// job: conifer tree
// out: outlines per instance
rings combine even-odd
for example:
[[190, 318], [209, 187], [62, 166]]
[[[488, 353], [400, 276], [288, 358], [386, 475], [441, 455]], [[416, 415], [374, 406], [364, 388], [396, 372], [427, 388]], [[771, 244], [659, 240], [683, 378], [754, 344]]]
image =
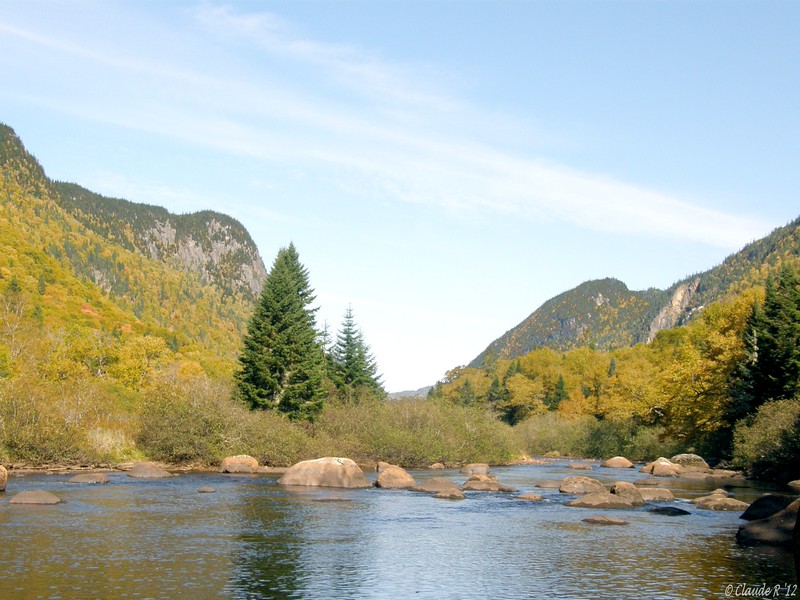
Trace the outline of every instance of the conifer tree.
[[240, 370], [235, 374], [239, 396], [253, 408], [274, 409], [287, 414], [291, 418], [313, 421], [322, 409], [324, 393], [323, 383], [324, 369], [324, 357], [315, 326], [316, 308], [309, 307], [315, 298], [309, 284], [308, 272], [301, 263], [294, 244], [280, 250], [266, 279], [260, 298], [250, 319], [239, 358]]
[[751, 413], [767, 400], [789, 399], [800, 395], [800, 279], [796, 270], [790, 266], [784, 266], [777, 281], [770, 277], [767, 282], [764, 305], [755, 304], [743, 335], [743, 339], [746, 358], [736, 369], [732, 389], [733, 401], [729, 412], [732, 422]]
[[381, 379], [378, 373], [376, 361], [364, 339], [361, 330], [357, 327], [353, 313], [352, 306], [348, 306], [343, 319], [342, 326], [331, 352], [331, 376], [338, 389], [349, 395], [359, 390], [363, 390], [381, 395], [385, 393], [383, 389]]

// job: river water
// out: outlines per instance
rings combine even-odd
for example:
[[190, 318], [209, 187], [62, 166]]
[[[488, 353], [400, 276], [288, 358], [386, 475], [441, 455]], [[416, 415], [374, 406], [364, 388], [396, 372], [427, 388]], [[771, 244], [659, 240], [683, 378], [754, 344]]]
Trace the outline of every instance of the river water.
[[[468, 493], [464, 501], [439, 500], [424, 494], [398, 490], [284, 489], [268, 477], [194, 473], [163, 480], [139, 480], [114, 472], [108, 485], [68, 484], [69, 475], [34, 475], [11, 477], [6, 495], [0, 494], [0, 599], [83, 598], [247, 599], [268, 598], [503, 598], [628, 599], [717, 598], [743, 596], [761, 584], [769, 585], [771, 597], [799, 597], [792, 554], [768, 548], [741, 548], [734, 542], [740, 514], [699, 510], [687, 502], [675, 503], [693, 513], [683, 517], [662, 516], [640, 509], [606, 511], [565, 507], [571, 496], [536, 487], [537, 482], [578, 474], [594, 476], [609, 484], [617, 480], [635, 481], [643, 476], [636, 471], [594, 468], [593, 472], [577, 472], [559, 463], [493, 468], [501, 482], [544, 496], [544, 503], [516, 500], [516, 494]], [[8, 501], [18, 491], [43, 488], [60, 496], [66, 503], [53, 506], [10, 505]], [[687, 499], [704, 494], [718, 484], [664, 478], [662, 486]], [[581, 519], [596, 514], [614, 515], [630, 522], [624, 526], [591, 526]], [[766, 490], [744, 483], [729, 491], [738, 498], [751, 501]], [[449, 471], [411, 471], [418, 481], [441, 475], [462, 483], [466, 476]], [[200, 486], [213, 486], [215, 493], [197, 493]]]

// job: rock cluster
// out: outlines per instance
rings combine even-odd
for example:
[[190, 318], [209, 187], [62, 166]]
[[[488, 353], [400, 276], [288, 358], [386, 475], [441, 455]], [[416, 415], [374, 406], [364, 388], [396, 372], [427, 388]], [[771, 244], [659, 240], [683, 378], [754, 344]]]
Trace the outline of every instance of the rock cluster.
[[743, 478], [743, 474], [736, 471], [710, 468], [702, 457], [692, 454], [680, 454], [669, 459], [662, 457], [645, 465], [640, 471], [657, 477], [682, 477], [696, 479], [710, 479]]

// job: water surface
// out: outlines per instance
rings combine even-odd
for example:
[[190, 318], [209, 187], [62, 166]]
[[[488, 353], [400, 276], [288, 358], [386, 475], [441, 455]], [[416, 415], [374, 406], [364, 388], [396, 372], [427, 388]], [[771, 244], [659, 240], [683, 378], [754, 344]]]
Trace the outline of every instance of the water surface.
[[[425, 494], [393, 490], [285, 489], [267, 477], [188, 473], [166, 480], [138, 480], [113, 472], [109, 485], [67, 484], [70, 476], [36, 475], [10, 478], [7, 494], [0, 496], [0, 598], [193, 598], [556, 598], [724, 598], [727, 585], [796, 585], [792, 554], [771, 549], [739, 547], [734, 541], [740, 514], [698, 510], [686, 501], [676, 504], [693, 512], [687, 517], [662, 517], [643, 509], [607, 511], [564, 507], [571, 496], [535, 487], [537, 482], [583, 473], [607, 482], [642, 478], [635, 470], [598, 469], [577, 473], [559, 464], [495, 468], [492, 472], [522, 492], [541, 493], [546, 501], [533, 503], [516, 499], [516, 494], [468, 493], [465, 501], [438, 500]], [[47, 489], [67, 502], [56, 506], [20, 506], [7, 503], [14, 493], [27, 489]], [[719, 484], [664, 478], [663, 485], [685, 500], [708, 492]], [[584, 516], [607, 514], [627, 519], [629, 526], [600, 528], [582, 522]], [[456, 471], [411, 471], [418, 481], [442, 475], [460, 483], [466, 478]], [[747, 484], [729, 490], [737, 497], [750, 502], [767, 489]], [[216, 493], [197, 493], [200, 486], [213, 486]]]

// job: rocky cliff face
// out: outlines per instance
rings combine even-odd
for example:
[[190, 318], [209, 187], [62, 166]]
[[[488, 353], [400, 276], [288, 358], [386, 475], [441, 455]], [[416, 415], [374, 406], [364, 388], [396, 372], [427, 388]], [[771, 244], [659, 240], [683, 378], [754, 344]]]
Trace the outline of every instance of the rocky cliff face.
[[674, 327], [687, 318], [690, 304], [696, 295], [700, 281], [699, 277], [678, 285], [675, 289], [667, 304], [661, 309], [655, 319], [651, 322], [647, 342], [651, 342], [655, 337], [658, 332]]
[[[266, 269], [258, 250], [245, 228], [236, 220], [226, 215], [211, 211], [205, 211], [184, 215], [175, 215], [160, 207], [133, 203], [122, 199], [106, 198], [74, 184], [58, 183], [59, 203], [87, 227], [110, 240], [136, 251], [151, 259], [166, 262], [173, 266], [197, 275], [204, 284], [214, 285], [228, 295], [238, 295], [247, 301], [253, 301], [260, 294], [266, 275]], [[102, 287], [103, 277], [101, 273], [94, 281]]]

